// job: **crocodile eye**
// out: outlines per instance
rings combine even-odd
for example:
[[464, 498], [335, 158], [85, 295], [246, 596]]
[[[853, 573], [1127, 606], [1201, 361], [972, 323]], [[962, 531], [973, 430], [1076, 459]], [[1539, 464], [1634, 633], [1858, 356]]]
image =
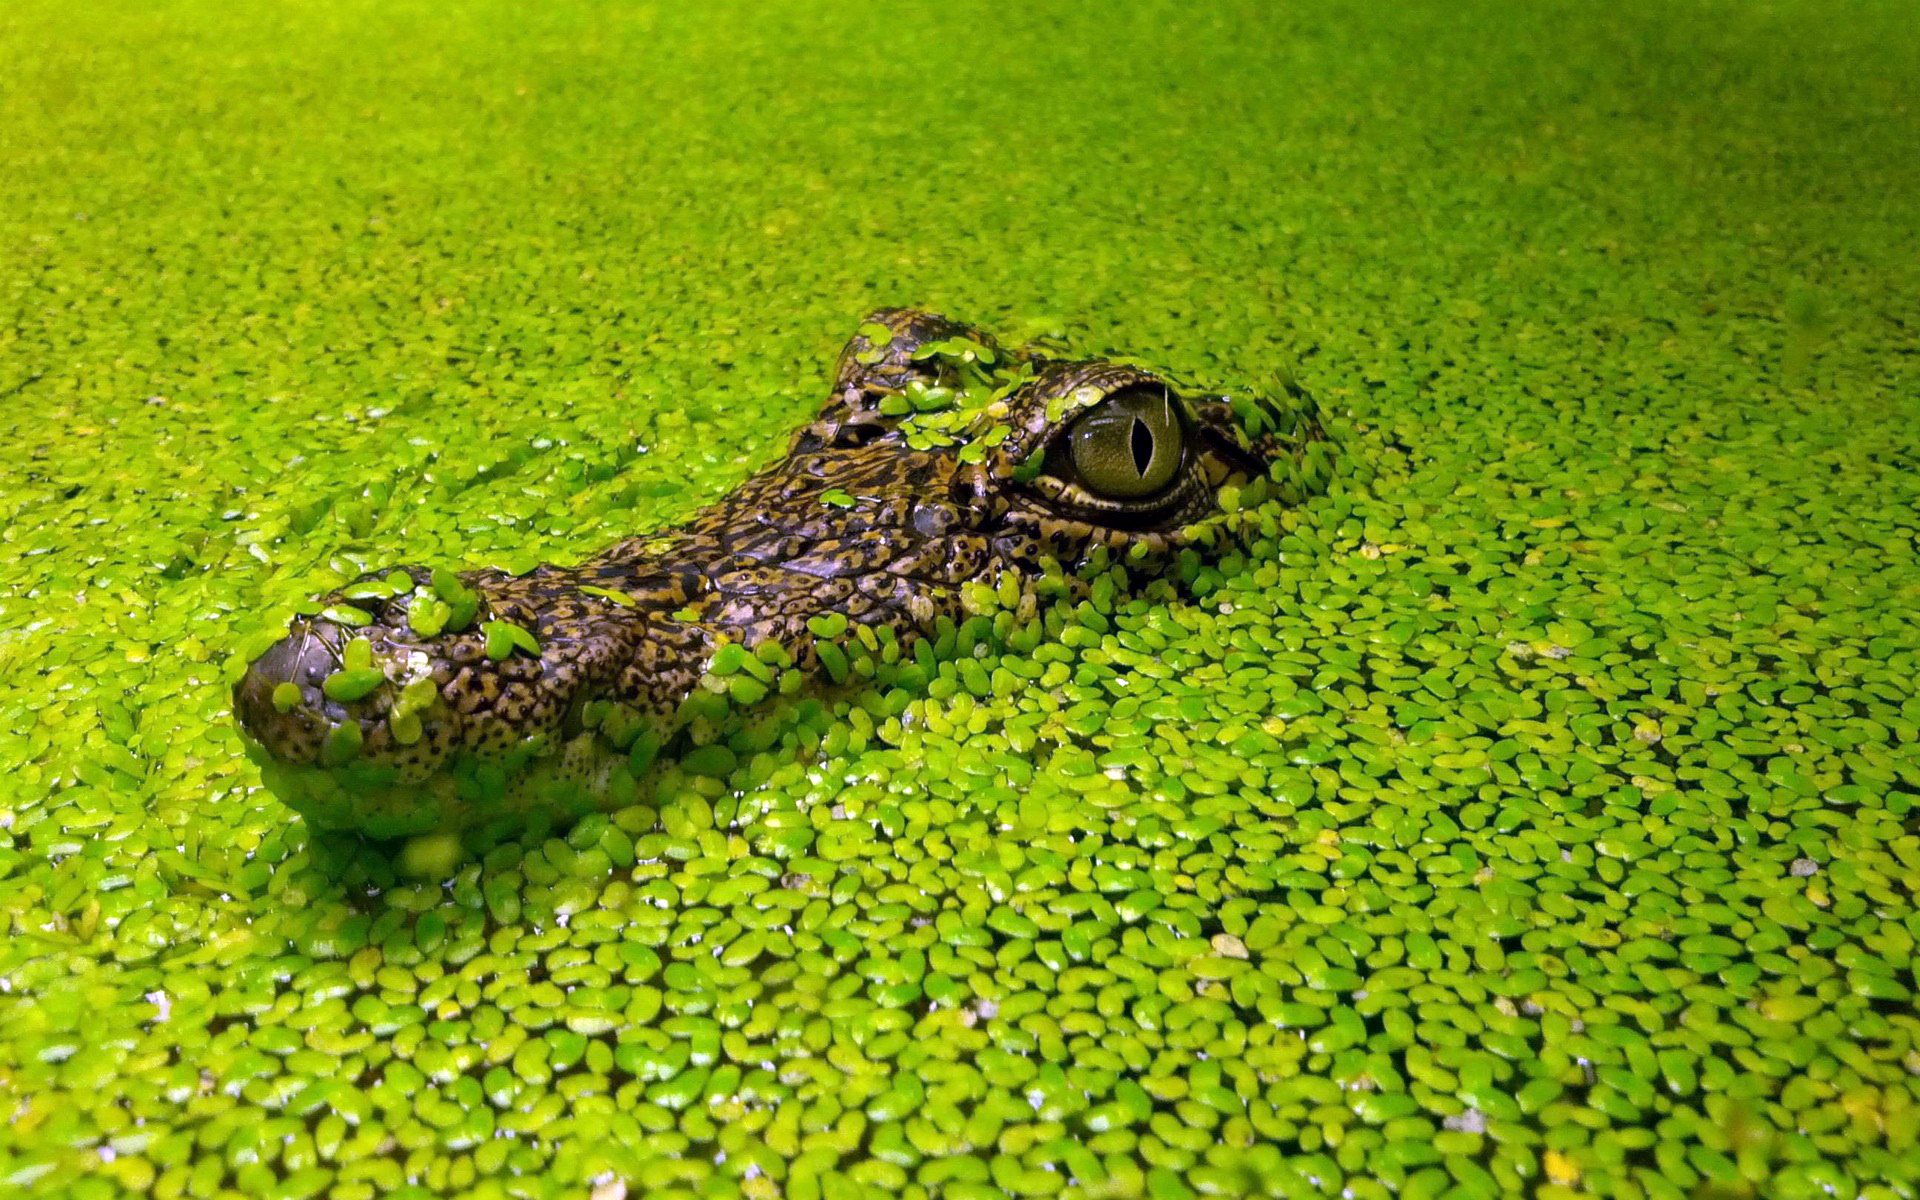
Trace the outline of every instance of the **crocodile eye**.
[[1182, 460], [1184, 431], [1172, 400], [1162, 392], [1138, 389], [1119, 393], [1078, 419], [1068, 432], [1071, 462], [1081, 482], [1092, 492], [1110, 499], [1137, 499], [1159, 493], [1172, 480]]

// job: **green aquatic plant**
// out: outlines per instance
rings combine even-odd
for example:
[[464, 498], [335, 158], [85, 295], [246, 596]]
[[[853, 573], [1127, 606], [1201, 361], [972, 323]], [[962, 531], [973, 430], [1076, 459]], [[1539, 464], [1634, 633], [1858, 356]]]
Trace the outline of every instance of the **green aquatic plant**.
[[[75, 4], [13, 0], [0, 23], [0, 1051], [0, 1196], [194, 1198], [880, 1198], [1269, 1196], [1364, 1200], [1902, 1200], [1920, 1191], [1916, 1018], [1920, 437], [1920, 166], [1910, 5], [1815, 5], [1218, 4], [842, 6]], [[481, 645], [484, 619], [458, 572], [580, 562], [621, 537], [680, 524], [780, 455], [852, 313], [907, 298], [974, 315], [1015, 342], [1137, 353], [1178, 380], [1298, 380], [1349, 425], [1344, 468], [1312, 502], [1243, 504], [1250, 549], [1198, 555], [1159, 582], [1092, 587], [1016, 644], [987, 585], [919, 691], [881, 689], [854, 621], [818, 618], [828, 710], [811, 753], [701, 749], [671, 802], [587, 813], [561, 833], [518, 832], [454, 866], [319, 836], [265, 788], [234, 733], [227, 664], [269, 644], [316, 591]], [[778, 704], [786, 668], [741, 647], [716, 660], [727, 704]], [[379, 684], [397, 740], [428, 735], [438, 683]], [[643, 730], [628, 755], [677, 755]]]

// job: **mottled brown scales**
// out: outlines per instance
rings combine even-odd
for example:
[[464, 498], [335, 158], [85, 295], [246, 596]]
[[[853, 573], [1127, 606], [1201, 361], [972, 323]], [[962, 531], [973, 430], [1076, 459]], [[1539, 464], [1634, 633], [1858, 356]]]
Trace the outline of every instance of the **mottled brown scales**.
[[[520, 577], [485, 569], [459, 577], [480, 596], [478, 617], [468, 628], [421, 637], [412, 627], [407, 598], [325, 602], [362, 607], [372, 623], [352, 630], [320, 617], [296, 618], [286, 638], [253, 663], [234, 691], [235, 709], [245, 729], [275, 760], [292, 765], [321, 764], [330, 732], [355, 720], [363, 735], [356, 762], [396, 768], [400, 781], [426, 780], [458, 755], [501, 755], [533, 736], [570, 737], [585, 702], [612, 700], [665, 723], [696, 686], [719, 644], [778, 642], [803, 669], [819, 664], [808, 619], [838, 612], [855, 624], [890, 628], [903, 645], [933, 633], [941, 617], [963, 621], [962, 587], [995, 583], [1011, 571], [1029, 594], [1049, 561], [1068, 572], [1102, 546], [1150, 570], [1188, 542], [1191, 526], [1216, 512], [1219, 487], [1261, 475], [1277, 456], [1299, 456], [1320, 431], [1310, 416], [1289, 430], [1248, 430], [1223, 399], [1182, 397], [1162, 378], [1120, 362], [1055, 362], [1003, 351], [989, 335], [930, 312], [898, 308], [870, 316], [893, 335], [883, 346], [856, 335], [838, 358], [831, 395], [815, 419], [796, 433], [787, 455], [679, 528], [621, 541], [575, 569], [542, 567]], [[1119, 501], [1077, 475], [1063, 438], [1076, 420], [1117, 395], [1145, 389], [1166, 397], [1179, 421], [1182, 462], [1172, 482], [1154, 496]], [[1006, 364], [1032, 368], [1032, 376], [970, 425], [955, 443], [917, 451], [907, 444], [912, 418], [880, 411], [921, 387], [957, 387], [964, 369], [952, 355], [924, 353], [956, 337], [970, 340]], [[327, 699], [321, 687], [355, 636], [367, 638], [390, 683], [349, 704]], [[389, 719], [402, 684], [431, 676], [440, 699], [420, 715], [418, 740], [403, 745]], [[507, 620], [535, 635], [540, 653], [489, 658], [482, 625]], [[963, 462], [960, 446], [998, 425], [1007, 431], [974, 462]], [[300, 702], [280, 712], [272, 693], [285, 682], [297, 686]], [[588, 586], [624, 592], [630, 603], [581, 590]], [[429, 572], [407, 571], [423, 589]]]

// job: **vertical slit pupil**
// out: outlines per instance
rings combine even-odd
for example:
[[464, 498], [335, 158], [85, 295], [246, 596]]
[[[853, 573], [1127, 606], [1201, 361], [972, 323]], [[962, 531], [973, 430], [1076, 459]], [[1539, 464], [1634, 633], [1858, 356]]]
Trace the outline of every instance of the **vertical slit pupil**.
[[1130, 446], [1137, 473], [1144, 476], [1153, 459], [1154, 440], [1152, 432], [1142, 419], [1136, 416], [1132, 425], [1130, 436]]

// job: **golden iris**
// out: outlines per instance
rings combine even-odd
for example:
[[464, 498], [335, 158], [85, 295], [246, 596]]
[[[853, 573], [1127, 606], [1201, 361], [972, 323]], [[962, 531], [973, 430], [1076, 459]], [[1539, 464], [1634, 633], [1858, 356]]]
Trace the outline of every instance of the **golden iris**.
[[1136, 390], [1120, 393], [1081, 417], [1068, 432], [1072, 463], [1081, 482], [1092, 492], [1111, 499], [1135, 499], [1151, 496], [1167, 487], [1182, 461], [1184, 430], [1172, 397], [1156, 391]]

